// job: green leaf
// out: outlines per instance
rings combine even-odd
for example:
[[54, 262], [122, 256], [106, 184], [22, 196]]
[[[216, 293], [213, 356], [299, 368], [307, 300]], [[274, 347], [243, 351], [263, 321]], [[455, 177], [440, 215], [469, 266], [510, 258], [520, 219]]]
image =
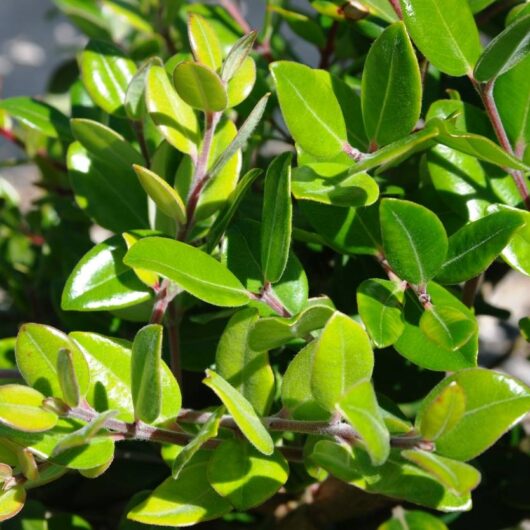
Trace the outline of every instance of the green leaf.
[[8, 384], [0, 386], [0, 423], [16, 430], [28, 432], [41, 432], [51, 430], [56, 424], [58, 419], [56, 414], [42, 408], [44, 398], [43, 394], [32, 388], [20, 385], [12, 384]]
[[452, 350], [457, 350], [468, 342], [472, 336], [478, 332], [478, 328], [476, 319], [452, 306], [433, 306], [426, 309], [421, 317], [419, 324], [421, 330], [427, 337], [440, 346]]
[[371, 47], [367, 56], [362, 81], [362, 112], [366, 131], [372, 146], [380, 146], [388, 144], [405, 136], [412, 131], [420, 116], [422, 96], [421, 76], [417, 59], [403, 22], [395, 22], [382, 33]]
[[330, 412], [321, 407], [313, 395], [311, 388], [312, 358], [317, 344], [316, 341], [312, 341], [297, 353], [290, 363], [283, 377], [281, 391], [282, 404], [288, 409], [292, 417], [297, 420], [320, 421], [327, 421], [330, 417]]
[[256, 321], [249, 333], [249, 346], [256, 350], [268, 350], [280, 347], [293, 339], [299, 338], [302, 339], [308, 336], [312, 332], [324, 327], [329, 318], [333, 315], [334, 309], [332, 305], [327, 303], [327, 300], [323, 298], [310, 299], [306, 308], [298, 314], [290, 318], [271, 317], [267, 318], [262, 318]]
[[156, 205], [164, 214], [182, 224], [186, 223], [186, 208], [181, 198], [176, 190], [154, 172], [148, 169], [138, 165], [132, 165], [143, 188]]
[[530, 14], [517, 19], [491, 41], [480, 57], [475, 67], [474, 76], [477, 81], [482, 82], [490, 82], [511, 69], [524, 59], [530, 50]]
[[124, 260], [127, 265], [152, 271], [169, 279], [198, 298], [214, 305], [232, 307], [246, 305], [250, 300], [248, 293], [240, 282], [227, 268], [212, 257], [196, 248], [184, 243], [160, 237], [141, 238], [128, 252]]
[[230, 224], [246, 194], [258, 176], [262, 173], [262, 169], [254, 168], [244, 175], [238, 183], [236, 187], [230, 195], [223, 209], [215, 219], [208, 233], [208, 238], [205, 248], [206, 253], [211, 253], [219, 244], [224, 233]]
[[76, 119], [71, 122], [73, 133], [79, 143], [70, 144], [67, 157], [67, 164], [77, 203], [99, 224], [115, 232], [121, 232], [135, 228], [148, 228], [147, 203], [144, 192], [132, 168], [132, 164], [144, 164], [143, 160], [139, 153], [120, 135], [111, 129], [92, 120]]
[[50, 138], [59, 138], [68, 142], [72, 138], [68, 118], [60, 111], [44, 102], [32, 98], [24, 97], [14, 97], [6, 99], [0, 101], [0, 109], [4, 110], [10, 115], [28, 127], [37, 131]]
[[108, 113], [123, 117], [127, 117], [124, 107], [127, 89], [137, 69], [133, 61], [127, 58], [119, 48], [107, 42], [91, 40], [79, 56], [79, 65], [81, 78], [86, 89], [94, 103]]
[[151, 58], [142, 64], [129, 83], [126, 94], [124, 104], [126, 113], [129, 119], [139, 121], [143, 119], [146, 111], [145, 98], [145, 90], [147, 75], [150, 69], [154, 65], [162, 66], [162, 64], [159, 58]]
[[226, 407], [229, 413], [233, 416], [234, 420], [241, 431], [257, 450], [266, 455], [271, 455], [274, 451], [274, 444], [270, 435], [260, 420], [250, 402], [245, 398], [231, 385], [219, 375], [210, 370], [206, 370], [207, 377], [203, 381], [204, 384], [213, 390]]
[[191, 12], [188, 19], [188, 35], [191, 48], [195, 59], [199, 62], [215, 71], [221, 67], [222, 63], [222, 52], [219, 40], [215, 32], [209, 23], [201, 16]]
[[523, 162], [508, 153], [490, 139], [477, 134], [460, 132], [453, 127], [450, 123], [446, 121], [434, 120], [436, 126], [439, 130], [439, 134], [436, 138], [437, 142], [477, 158], [482, 161], [491, 163], [502, 168], [510, 168], [528, 172], [528, 166]]
[[437, 479], [448, 488], [458, 494], [464, 494], [476, 488], [480, 482], [481, 476], [479, 472], [473, 467], [465, 463], [441, 457], [432, 453], [420, 450], [406, 450], [401, 453], [404, 458], [414, 463]]
[[260, 99], [238, 131], [237, 135], [220, 155], [216, 159], [209, 169], [208, 173], [211, 179], [214, 179], [236, 152], [244, 146], [262, 118], [270, 94], [266, 94]]
[[262, 454], [244, 440], [225, 440], [215, 451], [208, 464], [208, 478], [211, 485], [221, 496], [225, 498], [238, 510], [243, 511], [262, 504], [276, 493], [287, 481], [289, 474], [289, 469], [287, 461], [277, 449], [269, 457]]
[[363, 172], [344, 177], [349, 170], [349, 166], [333, 163], [311, 163], [295, 169], [293, 173], [292, 190], [294, 197], [298, 199], [309, 200], [325, 204], [347, 207], [355, 207], [372, 205], [379, 197], [379, 187], [373, 178]]
[[357, 301], [359, 313], [364, 324], [376, 347], [383, 348], [390, 346], [397, 341], [405, 326], [402, 316], [404, 297], [404, 285], [381, 279], [367, 279], [357, 288]]
[[178, 95], [190, 106], [206, 112], [218, 112], [225, 109], [228, 102], [226, 90], [220, 77], [209, 67], [189, 61], [185, 61], [178, 64], [173, 73], [173, 81]]
[[85, 394], [89, 386], [90, 378], [87, 362], [81, 351], [76, 346], [66, 335], [52, 327], [39, 324], [28, 323], [22, 326], [17, 337], [16, 350], [17, 367], [26, 382], [47, 396], [61, 397], [62, 393], [57, 372], [57, 359], [59, 350], [66, 348], [72, 353], [72, 359], [78, 381], [81, 394]]
[[223, 64], [221, 72], [221, 77], [224, 82], [229, 82], [235, 75], [246, 60], [250, 53], [254, 44], [257, 35], [256, 31], [252, 31], [239, 39], [231, 48]]
[[311, 385], [312, 393], [320, 405], [330, 411], [334, 410], [337, 403], [352, 387], [361, 382], [371, 378], [374, 362], [374, 358], [368, 336], [359, 324], [342, 313], [336, 312], [328, 321], [319, 339], [313, 354], [312, 362]]
[[460, 0], [400, 0], [405, 23], [413, 41], [426, 58], [437, 68], [443, 72], [453, 76], [472, 75], [473, 68], [481, 52], [481, 48], [478, 30], [468, 3]]
[[[420, 327], [420, 320], [424, 313], [424, 308], [414, 293], [407, 291], [405, 298], [405, 306], [403, 315], [405, 324], [405, 328], [394, 346], [398, 352], [418, 366], [437, 371], [453, 371], [476, 366], [478, 349], [478, 330], [472, 335], [466, 343], [456, 350], [446, 348], [431, 339]], [[443, 306], [452, 307], [466, 315], [470, 319], [474, 318], [473, 312], [447, 290], [431, 281], [427, 287], [427, 293], [435, 307]]]
[[258, 310], [250, 308], [246, 308], [237, 312], [232, 316], [219, 340], [216, 355], [216, 367], [219, 374], [248, 400], [255, 410], [261, 415], [266, 414], [272, 402], [274, 387], [274, 375], [269, 360], [267, 348], [253, 349], [249, 344], [249, 332], [258, 320]]
[[399, 507], [393, 509], [393, 518], [379, 526], [377, 530], [448, 530], [448, 527], [441, 521], [435, 517], [427, 513], [419, 511], [406, 511]]
[[4, 521], [16, 516], [23, 508], [26, 498], [26, 491], [22, 485], [18, 485], [0, 493], [0, 521]]
[[194, 456], [202, 447], [207, 441], [217, 436], [219, 425], [225, 410], [223, 406], [218, 408], [202, 426], [196, 436], [185, 446], [181, 448], [174, 461], [172, 467], [172, 475], [175, 480], [178, 479], [182, 471]]
[[438, 273], [443, 263], [447, 250], [448, 245], [446, 232], [441, 222], [433, 212], [422, 206], [409, 201], [394, 199], [384, 199], [380, 206], [380, 217], [385, 257], [394, 271], [400, 278], [416, 285], [423, 285]]
[[96, 436], [89, 441], [84, 445], [73, 447], [64, 451], [50, 459], [53, 463], [72, 469], [81, 470], [92, 470], [95, 468], [106, 464], [113, 459], [115, 446], [114, 441], [107, 436]]
[[376, 255], [382, 248], [379, 221], [378, 206], [354, 208], [345, 208], [325, 205], [312, 202], [301, 201], [299, 205], [306, 219], [323, 238], [330, 247], [341, 253]]
[[[82, 351], [89, 365], [91, 380], [87, 398], [88, 402], [98, 411], [110, 410], [119, 410], [119, 419], [129, 422], [134, 420], [132, 395], [131, 390], [131, 371], [132, 344], [126, 341], [108, 337], [94, 333], [74, 332], [69, 336]], [[161, 362], [161, 411], [156, 423], [162, 423], [170, 419], [176, 419], [181, 406], [181, 393], [177, 382], [169, 369], [164, 362]]]
[[73, 361], [72, 352], [65, 348], [59, 350], [57, 358], [57, 370], [59, 382], [62, 390], [62, 399], [69, 407], [76, 407], [80, 404], [81, 394]]
[[163, 332], [162, 326], [155, 324], [150, 324], [140, 329], [133, 340], [131, 359], [131, 389], [134, 408], [135, 418], [151, 424], [158, 418], [161, 408], [161, 363]]
[[249, 56], [244, 60], [242, 64], [228, 83], [227, 85], [228, 107], [235, 107], [244, 101], [251, 93], [256, 81], [256, 64], [252, 57]]
[[486, 216], [478, 220], [465, 225], [449, 238], [449, 245], [446, 257], [442, 267], [436, 278], [440, 282], [446, 284], [453, 284], [471, 279], [487, 269], [509, 242], [512, 236], [524, 223], [523, 217], [516, 211], [500, 211]]
[[530, 57], [526, 57], [521, 62], [498, 78], [495, 83], [494, 90], [494, 97], [502, 122], [513, 145], [523, 147], [527, 146], [530, 141], [530, 120], [527, 118], [530, 114]]
[[530, 317], [524, 317], [518, 321], [520, 322], [518, 323], [521, 335], [527, 342], [530, 342]]
[[418, 417], [416, 423], [417, 428], [425, 439], [434, 441], [447, 432], [448, 432], [461, 420], [465, 412], [466, 406], [466, 396], [461, 386], [456, 382], [452, 382], [443, 389], [434, 400], [432, 400], [428, 406], [423, 407], [421, 414]]
[[147, 301], [152, 297], [152, 293], [137, 277], [134, 271], [122, 263], [128, 247], [120, 236], [114, 236], [92, 248], [76, 265], [68, 278], [62, 294], [61, 307], [65, 310], [85, 311], [110, 310], [127, 307]]
[[292, 156], [289, 152], [275, 158], [268, 167], [265, 179], [261, 231], [261, 264], [265, 283], [275, 283], [281, 278], [287, 263], [291, 241], [292, 220], [291, 185], [291, 164]]
[[436, 443], [437, 452], [441, 455], [459, 460], [465, 461], [475, 458], [489, 447], [506, 431], [522, 418], [530, 409], [530, 391], [526, 386], [510, 376], [481, 368], [475, 368], [461, 371], [445, 379], [431, 391], [423, 401], [419, 411], [417, 420], [420, 425], [424, 422], [423, 417], [447, 386], [455, 382], [461, 387], [466, 397], [466, 405], [464, 414], [458, 422], [450, 429], [437, 438]]
[[274, 12], [279, 14], [287, 23], [291, 30], [305, 41], [315, 45], [317, 48], [321, 49], [325, 48], [326, 42], [326, 38], [322, 27], [314, 20], [305, 14], [285, 9], [272, 4], [269, 9]]
[[373, 387], [370, 381], [364, 381], [352, 387], [340, 400], [336, 408], [361, 437], [373, 464], [377, 466], [383, 464], [387, 459], [390, 453], [390, 437], [389, 432], [384, 422], [383, 416], [379, 408]]
[[151, 493], [148, 498], [133, 508], [127, 515], [128, 519], [145, 524], [162, 525], [167, 525], [172, 527], [187, 526], [220, 517], [232, 509], [231, 504], [222, 497], [218, 495], [210, 485], [207, 476], [207, 469], [209, 454], [202, 454], [200, 451], [181, 473], [178, 480], [169, 477]]
[[274, 79], [283, 116], [291, 134], [295, 140], [304, 150], [313, 155], [324, 158], [330, 158], [342, 152], [347, 140], [346, 127], [339, 103], [330, 85], [324, 81], [318, 72], [304, 65], [286, 61], [280, 61], [271, 64], [271, 72]]
[[192, 108], [182, 100], [173, 87], [164, 68], [154, 65], [149, 70], [146, 83], [146, 103], [149, 114], [166, 140], [174, 147], [180, 151], [195, 157], [197, 153], [197, 146], [199, 142], [199, 127], [197, 118]]
[[369, 493], [375, 493], [394, 498], [400, 499], [446, 512], [451, 512], [467, 510], [471, 509], [471, 501], [469, 493], [458, 495], [446, 488], [426, 472], [412, 463], [405, 460], [401, 457], [398, 451], [393, 450], [385, 463], [380, 466], [374, 466], [371, 462], [368, 454], [360, 448], [350, 447], [328, 440], [322, 440], [316, 444], [311, 455], [312, 460], [338, 478]]
[[524, 222], [524, 225], [513, 233], [508, 243], [502, 251], [501, 256], [512, 268], [526, 275], [530, 275], [530, 213], [524, 210], [498, 204], [488, 206], [488, 212], [492, 213], [499, 212], [508, 212], [518, 214]]

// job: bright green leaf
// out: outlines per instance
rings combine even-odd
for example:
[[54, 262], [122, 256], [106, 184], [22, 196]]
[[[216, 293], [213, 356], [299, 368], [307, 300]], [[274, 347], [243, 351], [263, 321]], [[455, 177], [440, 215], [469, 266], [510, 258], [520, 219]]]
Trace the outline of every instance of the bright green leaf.
[[80, 404], [81, 394], [71, 351], [63, 348], [59, 350], [57, 358], [57, 370], [58, 378], [62, 391], [62, 399], [69, 407], [76, 407]]
[[251, 93], [256, 81], [256, 65], [254, 60], [249, 55], [243, 62], [239, 68], [228, 82], [227, 86], [228, 106], [231, 107], [235, 107], [244, 101]]
[[379, 526], [377, 530], [448, 530], [448, 528], [443, 522], [432, 515], [425, 512], [417, 511], [406, 511], [399, 507], [393, 508], [393, 518]]
[[192, 51], [195, 59], [199, 62], [215, 71], [221, 67], [222, 61], [222, 52], [219, 40], [214, 30], [204, 17], [194, 13], [190, 13], [188, 20], [188, 35]]
[[4, 521], [16, 516], [21, 511], [24, 506], [24, 503], [26, 499], [26, 491], [22, 485], [19, 485], [4, 491], [0, 495], [0, 521]]

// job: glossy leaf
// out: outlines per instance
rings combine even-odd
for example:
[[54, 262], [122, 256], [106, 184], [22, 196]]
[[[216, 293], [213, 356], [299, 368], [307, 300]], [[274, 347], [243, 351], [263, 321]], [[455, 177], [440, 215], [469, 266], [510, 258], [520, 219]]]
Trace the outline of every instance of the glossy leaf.
[[480, 57], [475, 67], [474, 76], [477, 81], [484, 82], [489, 82], [511, 69], [524, 59], [530, 50], [530, 14], [519, 18], [511, 24], [491, 41]]
[[192, 108], [182, 100], [173, 87], [164, 68], [156, 65], [151, 67], [147, 76], [146, 87], [146, 103], [149, 114], [166, 140], [176, 149], [192, 156], [196, 156], [199, 134], [199, 127], [197, 118]]
[[472, 317], [456, 308], [451, 306], [432, 306], [425, 310], [420, 320], [419, 325], [423, 333], [430, 339], [442, 347], [452, 350], [456, 350], [468, 342], [473, 335], [477, 333], [478, 329], [476, 320]]
[[161, 364], [163, 329], [161, 325], [151, 324], [142, 328], [135, 336], [132, 347], [131, 360], [131, 389], [134, 408], [135, 418], [151, 424], [158, 418], [161, 408]]
[[[507, 375], [480, 368], [475, 368], [461, 371], [445, 379], [430, 392], [423, 402], [418, 413], [418, 420], [420, 425], [424, 422], [423, 417], [443, 390], [449, 385], [455, 382], [461, 387], [466, 397], [466, 405], [464, 414], [452, 429], [444, 432], [436, 441], [437, 452], [441, 455], [458, 460], [466, 461], [476, 457], [489, 447], [507, 430], [530, 410], [530, 390], [523, 384]], [[466, 441], [465, 445], [462, 440]]]
[[238, 510], [243, 511], [262, 504], [276, 493], [287, 480], [289, 469], [287, 461], [278, 450], [268, 456], [262, 454], [244, 440], [225, 440], [215, 451], [208, 464], [208, 478], [212, 487]]
[[66, 141], [71, 139], [71, 135], [68, 118], [61, 112], [47, 103], [32, 98], [22, 97], [14, 97], [0, 100], [0, 108], [19, 121], [26, 126], [39, 132], [50, 138], [60, 138]]
[[104, 310], [111, 310], [135, 305], [150, 299], [152, 295], [148, 288], [139, 280], [132, 269], [124, 265], [123, 261], [127, 248], [121, 236], [115, 236], [92, 248], [88, 253], [83, 256], [72, 271], [67, 281], [62, 294], [61, 306], [65, 310], [85, 311]]
[[212, 389], [223, 403], [231, 415], [241, 431], [257, 450], [266, 455], [271, 455], [274, 450], [274, 444], [270, 435], [261, 422], [250, 402], [245, 398], [231, 385], [220, 376], [211, 370], [206, 371], [207, 376], [203, 381], [204, 384]]
[[218, 373], [246, 398], [259, 414], [266, 414], [272, 402], [275, 381], [273, 372], [269, 360], [267, 348], [261, 348], [253, 349], [249, 343], [249, 333], [258, 320], [258, 313], [256, 309], [248, 308], [235, 313], [229, 321], [219, 340], [216, 355], [216, 366]]
[[379, 197], [379, 188], [375, 180], [366, 173], [362, 172], [351, 175], [345, 176], [350, 168], [341, 164], [331, 163], [314, 163], [305, 165], [294, 170], [293, 174], [292, 191], [295, 198], [304, 200], [308, 200], [331, 205], [347, 207], [355, 207], [372, 205]]
[[420, 116], [422, 93], [421, 77], [415, 53], [403, 23], [397, 22], [386, 29], [371, 47], [366, 60], [362, 82], [362, 106], [363, 116], [366, 132], [373, 146], [380, 146], [388, 144], [405, 136], [413, 129]]
[[196, 436], [185, 446], [181, 448], [174, 461], [172, 467], [172, 475], [173, 479], [177, 480], [183, 470], [193, 457], [202, 447], [207, 441], [217, 436], [220, 422], [225, 409], [223, 407], [219, 407], [201, 427]]
[[[394, 346], [399, 353], [417, 365], [431, 370], [442, 371], [453, 371], [476, 366], [478, 349], [478, 331], [474, 333], [465, 344], [455, 350], [443, 347], [424, 333], [420, 326], [420, 320], [424, 312], [424, 308], [414, 293], [407, 292], [405, 298], [405, 306], [403, 314], [405, 324], [405, 328]], [[475, 318], [473, 312], [448, 291], [431, 281], [427, 287], [427, 292], [434, 306], [451, 306], [471, 319]]]
[[[105, 336], [94, 333], [80, 332], [70, 333], [71, 338], [82, 351], [89, 365], [91, 381], [87, 397], [88, 402], [98, 411], [110, 410], [118, 410], [119, 414], [118, 418], [124, 421], [130, 422], [134, 421], [131, 387], [131, 368], [132, 344], [126, 341]], [[160, 415], [157, 419], [157, 424], [176, 417], [181, 407], [181, 393], [177, 382], [166, 364], [161, 362], [161, 398], [162, 402]]]
[[376, 279], [370, 279], [365, 281], [357, 288], [357, 301], [359, 313], [364, 324], [375, 345], [379, 348], [385, 348], [395, 343], [404, 329], [404, 322], [402, 316], [404, 297], [404, 285], [386, 280]]
[[442, 266], [447, 250], [447, 236], [443, 225], [434, 213], [423, 206], [407, 201], [395, 199], [385, 199], [381, 202], [380, 211], [381, 226], [385, 256], [395, 273], [402, 279], [417, 285], [424, 284], [438, 273]]
[[230, 80], [227, 85], [228, 107], [236, 107], [241, 103], [249, 96], [253, 89], [255, 84], [257, 75], [255, 62], [252, 57], [248, 56]]
[[14, 517], [23, 509], [26, 498], [26, 491], [22, 485], [19, 485], [4, 491], [0, 495], [0, 521], [5, 521]]
[[418, 417], [417, 424], [417, 428], [425, 439], [434, 441], [447, 432], [448, 432], [461, 420], [465, 412], [466, 406], [466, 396], [462, 388], [456, 382], [452, 382], [443, 389], [434, 400], [432, 400], [428, 406], [424, 408], [422, 414]]
[[337, 403], [351, 388], [362, 381], [370, 379], [374, 363], [374, 358], [368, 337], [359, 324], [343, 314], [337, 312], [328, 321], [316, 345], [312, 360], [311, 388], [314, 396], [321, 406], [330, 411], [334, 410]]
[[124, 106], [128, 117], [133, 120], [142, 120], [146, 112], [145, 99], [145, 88], [147, 75], [152, 65], [161, 65], [160, 59], [155, 58], [151, 58], [140, 66], [140, 67], [131, 80], [128, 86], [125, 98]]
[[62, 348], [58, 353], [57, 358], [57, 370], [59, 383], [61, 387], [63, 400], [69, 407], [76, 407], [80, 404], [81, 394], [71, 351]]
[[294, 419], [301, 420], [323, 421], [328, 420], [331, 413], [322, 407], [313, 396], [311, 385], [312, 360], [316, 345], [316, 341], [312, 341], [297, 353], [290, 363], [283, 377], [281, 391], [282, 403], [287, 408]]
[[344, 145], [347, 141], [347, 133], [340, 106], [330, 85], [323, 81], [316, 71], [304, 65], [285, 61], [281, 61], [271, 64], [271, 71], [274, 79], [283, 116], [291, 134], [297, 143], [307, 152], [318, 157], [330, 158], [342, 152]]
[[471, 10], [467, 2], [463, 2], [459, 0], [400, 0], [404, 19], [408, 30], [415, 44], [427, 59], [437, 68], [444, 73], [454, 76], [459, 76], [471, 74], [481, 51], [478, 29], [473, 18]]
[[448, 459], [432, 453], [420, 450], [406, 450], [401, 452], [404, 458], [416, 464], [421, 468], [432, 475], [444, 485], [459, 494], [464, 494], [476, 488], [480, 482], [481, 475], [474, 467], [459, 461]]
[[266, 174], [265, 181], [261, 229], [261, 264], [265, 282], [275, 283], [281, 278], [287, 263], [291, 241], [292, 220], [291, 185], [291, 163], [292, 157], [289, 152], [274, 159], [269, 166]]
[[224, 110], [228, 104], [226, 90], [221, 79], [213, 70], [206, 66], [189, 61], [185, 61], [178, 64], [173, 73], [173, 81], [178, 95], [189, 105], [194, 108], [207, 112], [218, 112]]
[[57, 415], [49, 411], [42, 408], [44, 397], [40, 392], [29, 387], [14, 384], [0, 385], [0, 423], [16, 430], [28, 432], [41, 432], [50, 430], [57, 424]]
[[290, 318], [270, 317], [257, 320], [250, 331], [248, 339], [250, 347], [259, 350], [267, 350], [279, 347], [293, 339], [306, 337], [312, 332], [324, 327], [329, 318], [334, 314], [334, 308], [324, 299], [316, 298], [310, 300], [307, 307], [297, 315]]
[[194, 13], [190, 13], [188, 20], [188, 35], [192, 51], [194, 56], [197, 61], [214, 70], [218, 70], [221, 66], [222, 62], [222, 52], [219, 40], [214, 30], [204, 17]]
[[72, 358], [81, 394], [86, 394], [90, 379], [88, 366], [85, 358], [82, 353], [66, 335], [52, 327], [39, 324], [30, 323], [22, 326], [17, 337], [16, 350], [17, 365], [19, 370], [26, 382], [47, 396], [54, 396], [61, 397], [62, 393], [57, 372], [57, 359], [59, 350], [66, 348], [72, 353]]
[[450, 512], [468, 510], [472, 507], [469, 493], [459, 496], [443, 486], [428, 473], [410, 462], [403, 459], [396, 450], [392, 451], [386, 462], [380, 466], [374, 466], [371, 462], [368, 454], [359, 448], [353, 448], [328, 440], [323, 440], [316, 444], [310, 458], [338, 478], [369, 493], [377, 493], [443, 511]]
[[176, 220], [181, 224], [186, 223], [186, 208], [181, 198], [176, 190], [154, 172], [142, 166], [132, 165], [144, 190], [155, 203], [160, 210], [169, 217]]
[[83, 83], [92, 100], [107, 113], [125, 117], [126, 113], [124, 107], [127, 89], [136, 71], [136, 67], [133, 61], [127, 58], [119, 48], [107, 42], [92, 40], [79, 57], [79, 66]]
[[437, 277], [438, 281], [449, 284], [465, 281], [478, 275], [489, 267], [495, 258], [499, 255], [509, 242], [512, 236], [524, 223], [522, 216], [517, 211], [500, 211], [486, 216], [476, 221], [467, 224], [450, 237], [447, 255], [444, 263]]
[[141, 239], [129, 250], [125, 258], [125, 263], [131, 266], [146, 269], [168, 278], [198, 298], [214, 305], [233, 307], [246, 305], [250, 300], [246, 290], [236, 277], [223, 265], [207, 254], [187, 244], [169, 239], [157, 237]]
[[372, 384], [368, 380], [351, 387], [340, 400], [337, 407], [341, 414], [361, 437], [373, 464], [377, 466], [383, 464], [389, 456], [390, 450], [390, 436], [379, 407]]
[[174, 527], [191, 525], [220, 517], [232, 509], [231, 504], [222, 497], [218, 495], [210, 485], [207, 476], [208, 453], [205, 455], [198, 453], [195, 458], [181, 473], [178, 480], [169, 477], [153, 491], [148, 498], [130, 510], [127, 516], [131, 520], [146, 524], [159, 526], [164, 525]]

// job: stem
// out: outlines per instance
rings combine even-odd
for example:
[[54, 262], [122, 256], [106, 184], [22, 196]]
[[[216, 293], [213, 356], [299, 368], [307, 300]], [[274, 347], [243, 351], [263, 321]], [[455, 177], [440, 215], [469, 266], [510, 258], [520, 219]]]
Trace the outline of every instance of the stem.
[[162, 283], [157, 292], [156, 299], [153, 308], [150, 321], [151, 324], [161, 324], [164, 318], [166, 310], [169, 302], [167, 296], [168, 293], [169, 281], [165, 278]]
[[239, 25], [244, 32], [245, 33], [251, 33], [252, 29], [242, 14], [238, 6], [234, 4], [231, 0], [220, 0], [220, 4], [230, 15]]
[[403, 20], [403, 16], [401, 6], [399, 0], [390, 0], [390, 4], [391, 4], [398, 17]]
[[169, 339], [170, 359], [171, 370], [180, 386], [182, 386], [182, 374], [180, 348], [180, 324], [182, 316], [182, 312], [177, 307], [177, 303], [174, 299], [169, 305], [168, 310], [168, 322], [167, 326]]
[[343, 152], [344, 152], [355, 161], [358, 162], [363, 159], [366, 155], [365, 153], [364, 153], [352, 146], [347, 142], [345, 142], [343, 146]]
[[132, 124], [144, 159], [148, 167], [150, 166], [150, 156], [148, 147], [145, 138], [143, 127], [143, 123], [140, 121], [133, 121]]
[[465, 282], [463, 289], [462, 298], [462, 302], [468, 307], [473, 307], [476, 295], [479, 287], [482, 281], [483, 274], [481, 274]]
[[266, 282], [260, 294], [261, 295], [252, 295], [255, 300], [261, 301], [266, 304], [277, 313], [281, 316], [287, 318], [292, 316], [288, 310], [283, 304], [276, 296], [273, 290], [270, 282]]
[[[479, 94], [482, 100], [487, 114], [500, 144], [509, 155], [516, 156], [503, 124], [493, 96], [494, 81], [490, 81], [484, 85], [480, 85], [474, 78], [470, 77], [472, 83]], [[508, 173], [512, 176], [521, 197], [527, 209], [530, 209], [530, 194], [526, 180], [522, 172], [514, 170], [507, 169]]]
[[324, 69], [328, 69], [330, 65], [330, 60], [335, 48], [335, 42], [339, 26], [338, 21], [334, 21], [328, 33], [327, 39], [324, 48], [322, 48], [320, 61], [319, 68]]

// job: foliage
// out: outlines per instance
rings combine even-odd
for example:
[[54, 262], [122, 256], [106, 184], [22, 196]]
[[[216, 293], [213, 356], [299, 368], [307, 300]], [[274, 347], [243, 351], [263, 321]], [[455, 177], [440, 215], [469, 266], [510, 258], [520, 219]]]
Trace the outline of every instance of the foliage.
[[[379, 530], [443, 528], [472, 508], [472, 494], [488, 467], [474, 461], [494, 444], [520, 456], [515, 437], [502, 437], [530, 411], [530, 389], [512, 376], [479, 365], [478, 314], [495, 311], [480, 296], [480, 280], [493, 267], [530, 274], [530, 148], [530, 14], [527, 4], [468, 0], [311, 0], [301, 13], [287, 1], [269, 0], [262, 31], [252, 32], [231, 0], [216, 5], [159, 0], [54, 0], [57, 7], [90, 38], [86, 48], [54, 75], [46, 101], [18, 96], [0, 101], [0, 132], [39, 167], [41, 195], [27, 212], [7, 182], [1, 181], [0, 273], [10, 305], [2, 322], [0, 408], [0, 518], [9, 529], [33, 519], [50, 528], [87, 528], [98, 521], [47, 513], [31, 491], [52, 482], [82, 485], [90, 478], [112, 493], [109, 505], [128, 504], [118, 529], [185, 526], [219, 518], [253, 523], [266, 512], [264, 503], [281, 492], [298, 499], [337, 480], [348, 490], [382, 495], [385, 507], [405, 502], [456, 515], [443, 519], [415, 509], [380, 510]], [[281, 35], [283, 25], [321, 53], [319, 69], [301, 63], [293, 45]], [[521, 320], [521, 334], [528, 340], [528, 319]]]

